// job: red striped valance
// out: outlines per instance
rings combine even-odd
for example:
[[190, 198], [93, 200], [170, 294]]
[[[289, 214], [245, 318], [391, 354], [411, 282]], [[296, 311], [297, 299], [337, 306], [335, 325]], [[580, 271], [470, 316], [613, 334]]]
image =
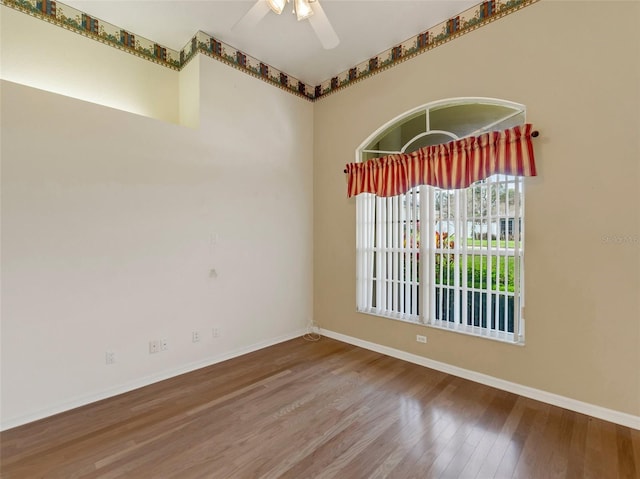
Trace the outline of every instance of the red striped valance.
[[382, 197], [389, 197], [405, 193], [412, 188], [419, 185], [430, 185], [445, 189], [459, 189], [468, 187], [473, 183], [495, 174], [503, 174], [517, 176], [536, 176], [536, 171], [531, 137], [533, 132], [531, 123], [499, 131], [489, 132], [476, 137], [469, 137], [438, 145], [428, 146], [407, 154], [394, 154], [360, 163], [351, 163], [346, 166], [348, 185], [348, 197], [367, 192]]

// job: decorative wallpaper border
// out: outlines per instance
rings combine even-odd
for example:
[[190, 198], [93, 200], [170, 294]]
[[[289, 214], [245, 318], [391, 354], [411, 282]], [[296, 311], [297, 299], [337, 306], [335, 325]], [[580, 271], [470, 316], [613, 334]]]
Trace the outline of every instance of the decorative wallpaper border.
[[169, 68], [179, 71], [191, 60], [196, 53], [201, 53], [270, 83], [300, 97], [313, 101], [314, 87], [301, 81], [296, 78], [268, 65], [249, 55], [200, 31], [190, 41], [180, 52], [159, 44], [102, 20], [94, 17], [55, 0], [0, 0], [1, 4], [53, 24], [129, 53]]
[[282, 89], [310, 101], [318, 100], [452, 40], [540, 0], [487, 0], [400, 43], [316, 86], [309, 85], [201, 31], [197, 32], [187, 45], [179, 52], [94, 17], [54, 0], [0, 0], [1, 4], [145, 59], [172, 69], [179, 71], [198, 53], [206, 55]]
[[315, 87], [313, 99], [317, 100], [371, 76], [386, 70], [414, 57], [439, 46], [507, 15], [539, 1], [540, 0], [487, 0], [412, 37], [399, 44], [388, 49], [369, 59], [364, 61]]
[[273, 67], [203, 32], [199, 31], [180, 52], [181, 65], [184, 66], [198, 53], [202, 54], [215, 59], [298, 96], [305, 98], [310, 101], [314, 100], [314, 88], [292, 76]]
[[78, 10], [54, 0], [0, 0], [0, 3], [17, 10], [113, 47], [175, 70], [180, 70], [182, 65], [177, 51], [166, 47], [102, 20], [98, 19]]

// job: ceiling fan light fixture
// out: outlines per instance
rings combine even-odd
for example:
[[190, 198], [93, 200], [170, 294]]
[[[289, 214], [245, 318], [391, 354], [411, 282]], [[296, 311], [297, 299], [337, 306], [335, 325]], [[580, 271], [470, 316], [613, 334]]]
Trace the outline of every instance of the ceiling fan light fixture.
[[287, 0], [267, 0], [267, 2], [269, 6], [273, 12], [279, 15], [281, 14], [287, 2]]
[[[312, 10], [308, 0], [294, 0], [295, 11], [298, 21], [306, 19], [313, 15], [313, 10]], [[272, 0], [267, 0], [270, 1]]]

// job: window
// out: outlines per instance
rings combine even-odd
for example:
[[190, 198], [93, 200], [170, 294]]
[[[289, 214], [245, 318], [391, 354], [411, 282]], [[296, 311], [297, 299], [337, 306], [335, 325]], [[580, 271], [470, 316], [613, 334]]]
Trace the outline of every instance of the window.
[[[524, 213], [523, 178], [495, 174], [462, 190], [445, 190], [430, 186], [419, 186], [402, 195], [386, 198], [364, 193], [357, 196], [357, 311], [518, 343], [524, 342], [523, 303]], [[495, 130], [501, 130], [525, 123], [525, 110], [522, 105], [493, 99], [455, 99], [429, 104], [402, 115], [374, 133], [357, 151], [357, 161], [364, 161], [393, 153], [408, 153], [423, 147]]]

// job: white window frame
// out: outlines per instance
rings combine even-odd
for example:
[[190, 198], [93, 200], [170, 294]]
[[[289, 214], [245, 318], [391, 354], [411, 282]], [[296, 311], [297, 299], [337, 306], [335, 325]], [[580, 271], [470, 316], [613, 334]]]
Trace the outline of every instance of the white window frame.
[[[491, 193], [496, 181], [508, 197], [510, 191], [514, 198], [513, 211], [491, 211], [491, 202], [482, 217], [467, 218], [467, 214], [460, 214], [461, 208], [467, 209], [467, 195], [472, 194], [478, 183], [453, 193], [455, 213], [451, 229], [466, 240], [452, 242], [451, 248], [446, 242], [436, 245], [436, 195], [445, 195], [444, 190], [428, 186], [420, 186], [403, 195], [390, 198], [379, 198], [365, 192], [356, 197], [356, 264], [356, 309], [360, 312], [516, 344], [524, 344], [524, 183], [522, 178], [500, 175], [486, 179], [487, 189]], [[430, 128], [430, 112], [451, 106], [466, 105], [494, 105], [512, 109], [513, 113], [480, 126], [466, 137], [495, 129], [509, 118], [527, 114], [524, 105], [503, 100], [487, 98], [453, 98], [430, 103], [413, 109], [391, 120], [371, 134], [356, 150], [356, 161], [361, 162], [366, 153], [381, 156], [393, 153], [404, 153], [411, 144], [425, 136], [436, 134], [458, 139], [454, 133]], [[425, 111], [425, 130], [410, 139], [398, 150], [372, 150], [371, 145], [406, 119]], [[498, 269], [495, 282], [482, 290], [469, 286], [467, 278], [469, 257], [474, 260], [473, 256], [495, 259], [503, 272]], [[435, 262], [454, 261], [454, 285], [444, 285], [442, 276], [437, 284]], [[487, 242], [468, 241], [471, 220], [487, 226]], [[492, 242], [492, 226], [497, 224], [511, 232], [515, 241]], [[453, 290], [447, 297], [453, 296], [453, 321], [437, 317], [437, 311], [442, 315], [445, 291]], [[509, 257], [513, 257], [514, 294], [507, 292]], [[504, 308], [501, 321], [491, 313], [501, 302]], [[492, 277], [493, 260], [486, 261], [488, 278]], [[513, 301], [513, 326], [509, 327], [508, 312]], [[463, 312], [468, 308], [476, 308], [471, 320]], [[504, 291], [491, 289], [504, 280]], [[473, 318], [478, 310], [482, 319]], [[473, 325], [484, 320], [486, 326]], [[419, 238], [428, 239], [417, 244]], [[506, 247], [513, 242], [513, 248]]]

